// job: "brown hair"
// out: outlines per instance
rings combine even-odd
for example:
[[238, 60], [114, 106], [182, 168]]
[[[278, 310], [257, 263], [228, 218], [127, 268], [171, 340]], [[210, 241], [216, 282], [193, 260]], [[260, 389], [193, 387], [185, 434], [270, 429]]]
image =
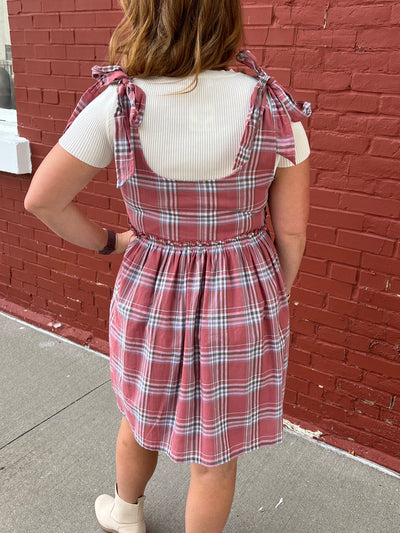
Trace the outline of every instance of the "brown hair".
[[197, 85], [198, 74], [205, 69], [225, 69], [233, 59], [242, 41], [242, 24], [240, 0], [119, 0], [125, 16], [114, 32], [110, 42], [110, 64], [120, 64], [130, 76], [145, 78], [153, 76], [185, 77], [195, 75], [193, 86]]

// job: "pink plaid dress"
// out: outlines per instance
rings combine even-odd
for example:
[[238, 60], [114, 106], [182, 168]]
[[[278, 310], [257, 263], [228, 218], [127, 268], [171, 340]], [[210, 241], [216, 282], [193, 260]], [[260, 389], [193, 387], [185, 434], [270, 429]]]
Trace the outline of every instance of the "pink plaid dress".
[[256, 65], [254, 56], [247, 51], [239, 54], [238, 59], [254, 70], [258, 81], [253, 93], [240, 147], [231, 174], [219, 179], [200, 181], [171, 180], [154, 173], [145, 161], [138, 133], [145, 107], [145, 95], [120, 67], [94, 67], [93, 73], [98, 82], [84, 94], [69, 122], [107, 85], [116, 82], [118, 89], [118, 104], [115, 114], [116, 129], [115, 154], [117, 185], [121, 189], [132, 229], [137, 236], [126, 251], [116, 281], [110, 311], [110, 365], [112, 382], [119, 408], [128, 421], [139, 444], [148, 449], [165, 452], [174, 462], [182, 463], [192, 462], [214, 467], [247, 452], [282, 441], [282, 414], [288, 354], [289, 326], [288, 302], [277, 254], [265, 224], [268, 190], [274, 178], [274, 165], [277, 152], [295, 163], [294, 141], [289, 119], [297, 121], [311, 114], [309, 103], [296, 104], [288, 93], [272, 78]]

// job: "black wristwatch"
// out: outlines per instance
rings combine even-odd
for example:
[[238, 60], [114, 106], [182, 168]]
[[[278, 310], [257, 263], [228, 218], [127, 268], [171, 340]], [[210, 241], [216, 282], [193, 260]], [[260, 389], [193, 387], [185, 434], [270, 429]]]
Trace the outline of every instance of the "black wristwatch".
[[108, 234], [108, 238], [106, 246], [101, 250], [97, 253], [104, 255], [108, 255], [115, 251], [116, 245], [116, 233], [113, 231], [105, 228]]

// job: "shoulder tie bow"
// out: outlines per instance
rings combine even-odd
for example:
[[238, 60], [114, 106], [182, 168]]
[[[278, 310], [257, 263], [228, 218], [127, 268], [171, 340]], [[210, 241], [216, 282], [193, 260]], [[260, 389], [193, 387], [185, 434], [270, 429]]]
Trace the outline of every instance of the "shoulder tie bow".
[[95, 66], [92, 69], [92, 76], [97, 82], [86, 90], [80, 99], [67, 124], [66, 129], [71, 125], [74, 120], [85, 107], [100, 94], [103, 89], [113, 83], [117, 85], [118, 103], [116, 110], [114, 114], [116, 131], [115, 132], [115, 160], [119, 178], [118, 182], [118, 186], [122, 185], [135, 171], [132, 136], [132, 128], [138, 128], [142, 121], [142, 117], [145, 105], [145, 94], [132, 81], [132, 80], [121, 67], [116, 65], [107, 67]]
[[242, 50], [237, 56], [237, 60], [244, 64], [256, 73], [264, 98], [264, 107], [267, 102], [267, 94], [276, 133], [276, 141], [277, 153], [288, 159], [294, 164], [296, 164], [293, 134], [290, 121], [297, 122], [310, 116], [312, 112], [310, 103], [306, 102], [295, 102], [291, 95], [273, 77], [268, 75], [262, 68], [258, 66], [255, 56], [249, 50]]

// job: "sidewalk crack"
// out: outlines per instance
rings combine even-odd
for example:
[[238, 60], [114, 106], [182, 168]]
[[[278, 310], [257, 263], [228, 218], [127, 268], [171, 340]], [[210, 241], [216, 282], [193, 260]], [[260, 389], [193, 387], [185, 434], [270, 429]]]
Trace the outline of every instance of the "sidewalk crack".
[[109, 379], [92, 389], [59, 410], [37, 424], [19, 435], [10, 441], [0, 447], [0, 451], [12, 444], [24, 436], [28, 434], [45, 423], [58, 415], [83, 399], [105, 385], [110, 383], [112, 379]]

